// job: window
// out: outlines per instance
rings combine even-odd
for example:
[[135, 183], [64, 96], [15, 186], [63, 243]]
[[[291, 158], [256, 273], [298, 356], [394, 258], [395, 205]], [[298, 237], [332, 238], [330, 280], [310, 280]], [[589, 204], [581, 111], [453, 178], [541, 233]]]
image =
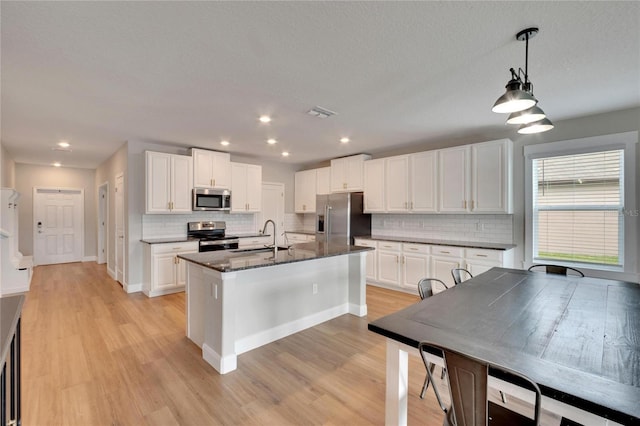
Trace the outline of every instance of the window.
[[623, 133], [525, 146], [525, 235], [524, 254], [525, 266], [536, 263], [559, 264], [576, 267], [584, 271], [590, 271], [588, 275], [630, 280], [636, 280], [638, 268], [638, 210], [636, 199], [638, 172], [636, 168], [636, 145], [638, 141], [638, 132]]
[[539, 158], [532, 160], [533, 206], [533, 259], [537, 262], [565, 261], [604, 265], [622, 266], [624, 217], [622, 213], [624, 209], [622, 191], [624, 178], [623, 167], [623, 149], [581, 154]]

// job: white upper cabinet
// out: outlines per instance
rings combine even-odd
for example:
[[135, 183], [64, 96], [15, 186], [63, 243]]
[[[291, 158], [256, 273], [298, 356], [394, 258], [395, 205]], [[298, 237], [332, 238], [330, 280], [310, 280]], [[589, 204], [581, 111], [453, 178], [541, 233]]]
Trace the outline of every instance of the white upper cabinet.
[[187, 156], [145, 151], [146, 167], [146, 207], [145, 212], [149, 214], [162, 213], [182, 214], [191, 212], [192, 172], [192, 158]]
[[385, 164], [386, 158], [364, 161], [364, 212], [368, 213], [385, 212]]
[[229, 189], [231, 184], [230, 153], [219, 152], [193, 148], [192, 147], [191, 152], [193, 159], [193, 179], [194, 187], [199, 188], [210, 188]]
[[362, 154], [340, 158], [331, 160], [331, 192], [347, 192], [364, 191], [364, 186], [363, 178], [364, 176], [364, 162], [372, 157], [368, 155]]
[[386, 206], [388, 212], [398, 213], [399, 212], [406, 212], [410, 211], [409, 193], [409, 156], [406, 155], [391, 157], [386, 158], [386, 173], [385, 184]]
[[469, 183], [470, 175], [469, 167], [470, 161], [470, 150], [469, 146], [463, 146], [452, 148], [438, 150], [439, 185], [439, 203], [438, 210], [441, 212], [470, 212], [470, 187]]
[[307, 213], [311, 212], [315, 213], [316, 207], [317, 175], [316, 169], [295, 172], [295, 186], [294, 193], [295, 213]]
[[254, 213], [261, 211], [262, 191], [262, 166], [255, 165], [231, 162], [231, 213]]
[[409, 155], [409, 199], [411, 212], [418, 213], [432, 213], [437, 211], [437, 193], [438, 189], [437, 180], [438, 174], [437, 155], [437, 151], [428, 151]]
[[331, 193], [331, 167], [324, 167], [316, 169], [316, 195], [326, 195]]
[[471, 200], [470, 211], [477, 213], [512, 213], [512, 142], [507, 139], [499, 140], [471, 145]]
[[439, 150], [439, 212], [506, 213], [512, 213], [512, 142], [507, 139], [499, 140], [458, 147]]

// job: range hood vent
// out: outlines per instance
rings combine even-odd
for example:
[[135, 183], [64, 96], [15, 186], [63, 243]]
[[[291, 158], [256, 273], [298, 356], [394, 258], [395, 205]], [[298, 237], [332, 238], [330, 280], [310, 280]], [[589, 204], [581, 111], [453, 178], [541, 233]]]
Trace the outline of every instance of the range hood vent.
[[326, 118], [338, 114], [335, 112], [319, 106], [315, 106], [307, 112], [307, 114], [320, 118]]

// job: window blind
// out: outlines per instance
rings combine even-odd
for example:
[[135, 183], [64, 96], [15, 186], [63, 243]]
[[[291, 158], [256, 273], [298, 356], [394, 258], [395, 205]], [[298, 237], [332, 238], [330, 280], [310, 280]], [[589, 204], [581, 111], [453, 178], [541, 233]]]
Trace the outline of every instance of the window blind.
[[623, 241], [622, 227], [623, 191], [623, 149], [589, 153], [533, 159], [533, 186], [534, 258], [546, 261], [550, 260], [609, 265], [621, 265]]

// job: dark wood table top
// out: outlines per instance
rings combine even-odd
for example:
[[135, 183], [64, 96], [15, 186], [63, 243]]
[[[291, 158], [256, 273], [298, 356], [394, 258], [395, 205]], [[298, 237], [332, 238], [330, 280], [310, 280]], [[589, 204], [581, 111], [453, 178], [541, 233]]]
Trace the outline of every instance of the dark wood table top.
[[570, 277], [512, 269], [494, 268], [485, 273], [400, 311], [369, 323], [369, 330], [417, 348], [420, 341], [430, 341], [521, 372], [539, 384], [544, 395], [623, 424], [640, 424], [640, 285], [627, 282], [589, 278]]

